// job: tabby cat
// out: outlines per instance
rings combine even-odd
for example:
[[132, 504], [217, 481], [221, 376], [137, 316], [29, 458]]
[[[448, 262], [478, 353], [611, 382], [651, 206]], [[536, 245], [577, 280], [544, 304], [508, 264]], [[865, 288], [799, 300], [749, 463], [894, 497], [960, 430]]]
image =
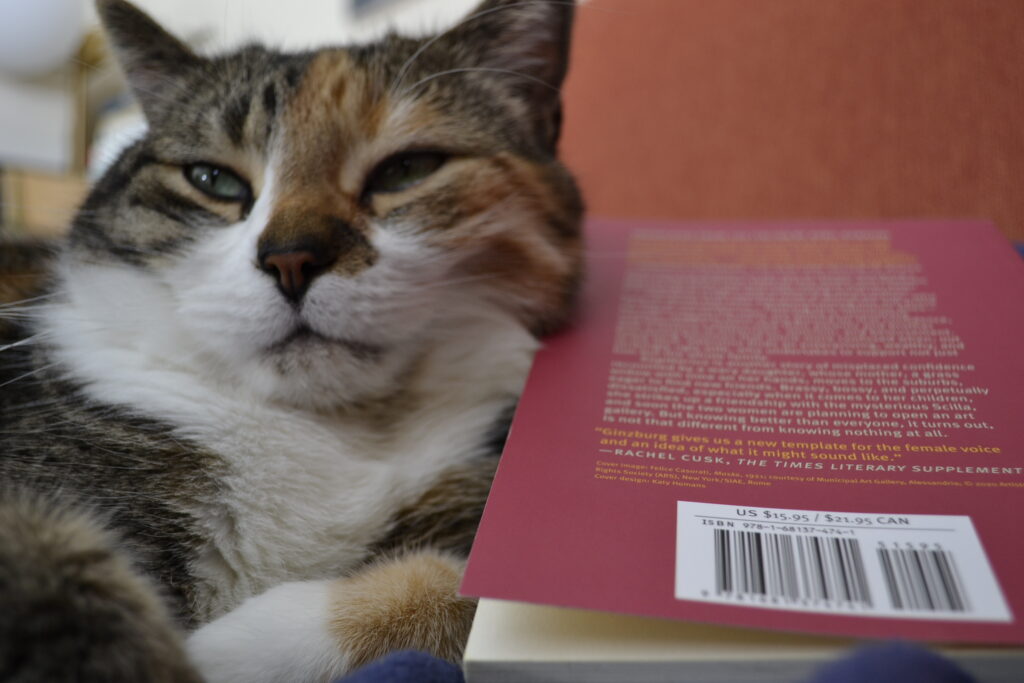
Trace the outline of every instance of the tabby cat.
[[326, 681], [394, 649], [415, 648], [457, 661], [475, 605], [455, 592], [513, 406], [540, 337], [566, 321], [579, 277], [581, 202], [573, 179], [556, 158], [573, 4], [564, 0], [488, 0], [454, 28], [430, 38], [387, 37], [370, 45], [287, 54], [253, 46], [215, 59], [198, 55], [125, 0], [98, 0], [98, 12], [149, 125], [146, 136], [128, 148], [91, 190], [37, 297], [0, 315], [0, 681]]

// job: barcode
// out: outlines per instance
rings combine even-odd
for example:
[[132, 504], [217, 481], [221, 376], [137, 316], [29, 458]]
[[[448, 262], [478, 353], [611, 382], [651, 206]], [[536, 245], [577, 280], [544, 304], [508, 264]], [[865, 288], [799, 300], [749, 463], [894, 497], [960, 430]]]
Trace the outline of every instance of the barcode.
[[871, 608], [872, 601], [860, 546], [856, 539], [739, 531], [716, 529], [714, 533], [716, 592], [721, 596], [737, 595], [758, 596], [795, 601], [805, 600], [846, 603]]
[[878, 555], [893, 608], [897, 610], [943, 611], [960, 612], [970, 611], [970, 607], [962, 580], [952, 553], [943, 549], [899, 548], [878, 548]]
[[860, 616], [943, 621], [1011, 622], [1013, 617], [970, 517], [953, 515], [900, 514], [784, 509], [682, 501], [677, 503], [676, 598], [738, 606]]

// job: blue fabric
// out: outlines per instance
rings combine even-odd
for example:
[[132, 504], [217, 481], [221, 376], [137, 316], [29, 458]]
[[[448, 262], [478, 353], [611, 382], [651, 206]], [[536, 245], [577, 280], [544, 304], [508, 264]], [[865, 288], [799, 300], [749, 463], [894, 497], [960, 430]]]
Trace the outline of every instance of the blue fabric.
[[1024, 243], [1019, 243], [1015, 245], [1019, 253], [1023, 256], [1024, 256]]
[[[821, 668], [807, 683], [976, 683], [976, 681], [951, 661], [920, 646], [908, 643], [895, 642], [863, 647], [844, 657]], [[369, 665], [336, 683], [465, 683], [460, 669], [453, 664], [419, 652], [406, 651], [393, 654]]]
[[347, 676], [336, 683], [464, 683], [464, 678], [460, 669], [451, 663], [420, 652], [410, 651], [402, 651], [383, 658]]
[[920, 646], [908, 643], [894, 642], [864, 647], [841, 659], [824, 666], [808, 683], [974, 683], [976, 681], [951, 661]]

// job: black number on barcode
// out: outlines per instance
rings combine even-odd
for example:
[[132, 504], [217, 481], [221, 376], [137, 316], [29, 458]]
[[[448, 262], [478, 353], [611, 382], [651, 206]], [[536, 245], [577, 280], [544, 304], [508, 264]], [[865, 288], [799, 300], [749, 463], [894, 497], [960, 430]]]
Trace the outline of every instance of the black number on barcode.
[[970, 608], [961, 578], [952, 554], [945, 549], [878, 548], [878, 554], [893, 608], [900, 610], [968, 612]]
[[716, 589], [719, 595], [749, 595], [798, 601], [805, 600], [842, 602], [865, 607], [872, 606], [860, 545], [856, 539], [738, 531], [715, 529], [714, 534], [716, 577]]

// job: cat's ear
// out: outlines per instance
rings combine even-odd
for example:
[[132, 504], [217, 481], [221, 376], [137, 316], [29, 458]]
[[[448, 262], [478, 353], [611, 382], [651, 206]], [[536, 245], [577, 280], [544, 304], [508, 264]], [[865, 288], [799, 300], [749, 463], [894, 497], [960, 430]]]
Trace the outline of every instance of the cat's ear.
[[168, 105], [179, 99], [185, 87], [184, 76], [202, 64], [203, 60], [192, 52], [186, 45], [165, 30], [150, 16], [125, 0], [96, 0], [97, 10], [118, 60], [122, 67], [129, 83], [147, 118], [151, 119], [154, 112], [167, 109]]
[[535, 119], [536, 132], [544, 145], [553, 151], [559, 137], [561, 121], [561, 88], [568, 68], [571, 33], [575, 9], [574, 0], [484, 0], [452, 33], [463, 49], [468, 50], [475, 63], [466, 66], [493, 70], [496, 79], [503, 79], [515, 93], [526, 98]]

